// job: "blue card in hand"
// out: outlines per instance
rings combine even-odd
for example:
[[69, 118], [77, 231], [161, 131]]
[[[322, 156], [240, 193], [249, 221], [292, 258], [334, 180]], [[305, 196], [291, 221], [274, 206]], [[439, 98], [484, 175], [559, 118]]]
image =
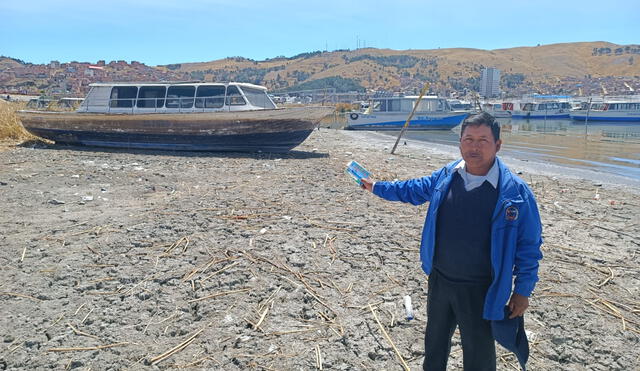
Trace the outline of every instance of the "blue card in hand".
[[354, 181], [360, 185], [362, 184], [361, 179], [366, 178], [370, 178], [371, 176], [370, 172], [368, 171], [361, 165], [355, 161], [350, 161], [347, 165], [345, 172], [351, 176], [354, 180]]

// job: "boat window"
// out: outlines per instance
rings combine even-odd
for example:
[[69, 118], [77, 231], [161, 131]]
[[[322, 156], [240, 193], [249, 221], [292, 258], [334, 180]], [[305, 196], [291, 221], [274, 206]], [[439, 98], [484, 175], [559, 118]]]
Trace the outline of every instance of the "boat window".
[[522, 106], [522, 111], [534, 111], [534, 104], [530, 103], [527, 103]]
[[195, 90], [195, 86], [172, 86], [168, 88], [166, 103], [166, 108], [189, 108], [193, 107]]
[[195, 106], [198, 108], [220, 108], [224, 105], [225, 89], [224, 85], [203, 85], [198, 87], [196, 95]]
[[138, 93], [137, 106], [139, 108], [159, 108], [164, 106], [164, 100], [166, 93], [166, 87], [162, 86], [141, 86]]
[[415, 103], [415, 101], [411, 100], [399, 100], [400, 106], [399, 112], [400, 111], [405, 112], [411, 112]]
[[436, 100], [431, 99], [427, 100], [421, 100], [416, 110], [417, 111], [426, 112], [445, 111], [445, 103], [447, 103], [443, 100]]
[[387, 105], [387, 111], [392, 112], [397, 112], [401, 110], [401, 101], [397, 99], [391, 99], [393, 100], [388, 100]]
[[245, 87], [241, 87], [241, 88], [249, 102], [251, 104], [258, 107], [271, 109], [276, 108], [272, 101], [269, 98], [264, 90], [257, 89]]
[[387, 100], [381, 100], [379, 101], [375, 101], [374, 104], [374, 109], [372, 109], [376, 112], [386, 112], [387, 110]]
[[110, 107], [123, 108], [129, 108], [133, 107], [136, 99], [138, 88], [134, 86], [117, 86], [112, 88], [110, 99]]
[[236, 86], [230, 85], [227, 89], [226, 105], [245, 105], [246, 103], [239, 90]]
[[432, 107], [433, 105], [433, 101], [427, 100], [421, 100], [419, 103], [417, 109], [416, 107], [416, 111], [421, 112], [433, 111]]

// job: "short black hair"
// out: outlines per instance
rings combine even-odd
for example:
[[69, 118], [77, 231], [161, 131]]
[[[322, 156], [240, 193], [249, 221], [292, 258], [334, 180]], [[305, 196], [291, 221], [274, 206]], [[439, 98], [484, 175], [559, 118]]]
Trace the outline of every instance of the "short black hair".
[[495, 141], [500, 140], [500, 124], [496, 121], [495, 117], [490, 114], [486, 112], [480, 112], [482, 113], [472, 114], [463, 120], [461, 128], [461, 138], [467, 126], [478, 126], [483, 125], [488, 126], [491, 130]]

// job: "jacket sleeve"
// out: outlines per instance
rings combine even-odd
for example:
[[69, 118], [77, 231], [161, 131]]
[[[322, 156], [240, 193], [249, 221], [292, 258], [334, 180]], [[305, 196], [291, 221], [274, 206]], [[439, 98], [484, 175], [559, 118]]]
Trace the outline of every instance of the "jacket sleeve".
[[521, 220], [519, 225], [515, 255], [514, 273], [515, 277], [514, 288], [514, 292], [524, 296], [530, 296], [538, 279], [538, 274], [539, 260], [543, 258], [540, 247], [542, 243], [542, 227], [538, 208], [534, 197], [530, 190], [527, 189], [528, 197], [526, 200], [526, 207], [521, 209]]
[[391, 201], [399, 201], [416, 205], [420, 205], [431, 200], [432, 194], [438, 179], [441, 175], [444, 169], [440, 169], [429, 176], [404, 181], [384, 182], [376, 182], [373, 189], [374, 194], [384, 199]]

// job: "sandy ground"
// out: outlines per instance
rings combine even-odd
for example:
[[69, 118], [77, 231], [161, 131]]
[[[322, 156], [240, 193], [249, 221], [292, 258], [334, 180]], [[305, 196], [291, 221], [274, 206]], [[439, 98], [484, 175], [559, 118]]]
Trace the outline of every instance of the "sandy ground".
[[[233, 370], [259, 369], [276, 370], [403, 370], [403, 361], [412, 369], [419, 369], [422, 361], [427, 278], [420, 269], [418, 247], [426, 208], [387, 202], [360, 190], [342, 171], [351, 158], [361, 162], [380, 179], [403, 179], [425, 175], [450, 161], [453, 155], [413, 142], [399, 146], [398, 156], [388, 154], [394, 140], [377, 135], [323, 129], [315, 133], [295, 151], [287, 154], [187, 153], [112, 150], [40, 145], [16, 147], [0, 152], [0, 369], [150, 369], [181, 368]], [[618, 186], [592, 180], [540, 174], [515, 161], [505, 160], [530, 184], [539, 201], [545, 237], [539, 282], [525, 318], [532, 348], [530, 370], [640, 370], [640, 199], [637, 188]], [[515, 358], [498, 346], [499, 370], [517, 370]], [[462, 354], [456, 333], [449, 369], [461, 369]], [[406, 320], [402, 303], [404, 295], [412, 296], [416, 319]]]

